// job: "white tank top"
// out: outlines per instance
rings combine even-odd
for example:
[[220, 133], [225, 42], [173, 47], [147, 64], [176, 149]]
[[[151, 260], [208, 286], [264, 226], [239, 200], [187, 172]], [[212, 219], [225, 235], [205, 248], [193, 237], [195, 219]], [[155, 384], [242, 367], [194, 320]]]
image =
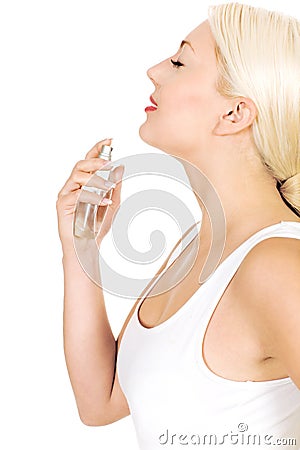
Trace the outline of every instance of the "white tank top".
[[[141, 450], [196, 448], [244, 449], [255, 448], [269, 448], [300, 449], [300, 391], [290, 378], [266, 381], [231, 381], [215, 374], [205, 365], [201, 350], [205, 332], [211, 317], [224, 291], [248, 252], [259, 242], [270, 237], [284, 237], [300, 239], [300, 222], [281, 222], [260, 230], [245, 241], [237, 248], [220, 264], [212, 275], [171, 318], [152, 328], [146, 328], [139, 322], [138, 311], [140, 305], [168, 266], [164, 270], [141, 298], [124, 332], [117, 358], [117, 369], [120, 385], [127, 399], [139, 444]], [[199, 230], [192, 229], [191, 234], [192, 238], [186, 245], [194, 239]]]

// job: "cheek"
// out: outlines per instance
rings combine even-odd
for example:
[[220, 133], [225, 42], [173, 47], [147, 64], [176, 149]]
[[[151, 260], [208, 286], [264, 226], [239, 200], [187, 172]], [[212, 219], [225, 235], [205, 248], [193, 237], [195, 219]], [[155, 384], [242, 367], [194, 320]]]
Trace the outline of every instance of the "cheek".
[[[169, 95], [166, 93], [162, 96], [161, 101], [160, 120], [168, 126], [168, 129], [170, 127], [178, 134], [179, 132], [187, 134], [187, 133], [198, 134], [201, 129], [205, 128], [207, 115], [206, 112], [208, 110], [209, 100], [209, 96], [198, 89], [190, 86], [186, 82], [185, 86], [174, 91], [173, 95]], [[159, 118], [157, 114], [157, 121]]]
[[184, 153], [182, 153], [186, 147], [194, 147], [197, 142], [199, 145], [199, 137], [203, 138], [205, 134], [201, 124], [201, 119], [199, 110], [196, 104], [193, 105], [187, 98], [183, 97], [181, 103], [179, 100], [170, 102], [152, 114], [150, 113], [146, 121], [140, 128], [140, 136], [144, 141], [153, 146], [183, 157]]
[[207, 105], [209, 95], [206, 82], [199, 76], [191, 75], [183, 77], [177, 83], [173, 83], [172, 85], [165, 88], [165, 92], [162, 88], [161, 104], [163, 109], [167, 112], [188, 115], [193, 115], [201, 112], [204, 105]]
[[[190, 146], [205, 144], [206, 137], [211, 129], [211, 118], [209, 115], [210, 105], [212, 101], [212, 94], [200, 76], [195, 79], [187, 79], [183, 80], [179, 83], [173, 83], [160, 89], [159, 102], [159, 109], [153, 113], [149, 114], [147, 119], [140, 129], [140, 136], [151, 145], [157, 146], [163, 148], [169, 148], [189, 145]], [[203, 85], [207, 89], [202, 89]]]

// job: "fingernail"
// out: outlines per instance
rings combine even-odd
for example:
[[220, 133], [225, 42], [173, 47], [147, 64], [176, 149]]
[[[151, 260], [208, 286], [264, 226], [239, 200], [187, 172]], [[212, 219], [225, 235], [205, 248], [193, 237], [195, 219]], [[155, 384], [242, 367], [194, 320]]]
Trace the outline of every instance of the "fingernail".
[[103, 204], [108, 205], [112, 204], [112, 200], [105, 197], [101, 200], [100, 204]]

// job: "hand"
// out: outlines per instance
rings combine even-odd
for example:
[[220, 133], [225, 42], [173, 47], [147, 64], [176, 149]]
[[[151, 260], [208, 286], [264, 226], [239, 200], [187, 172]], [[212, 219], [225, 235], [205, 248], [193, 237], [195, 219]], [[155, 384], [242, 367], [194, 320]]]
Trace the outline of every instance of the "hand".
[[100, 208], [107, 208], [107, 210], [97, 238], [98, 247], [102, 240], [109, 230], [113, 221], [113, 217], [120, 204], [121, 181], [124, 170], [124, 166], [119, 166], [112, 172], [111, 177], [116, 184], [116, 187], [112, 189], [112, 197], [111, 195], [112, 204], [109, 205], [100, 203], [102, 197], [95, 193], [82, 190], [82, 186], [89, 185], [88, 181], [92, 178], [93, 186], [102, 189], [110, 189], [104, 185], [105, 180], [99, 176], [91, 177], [96, 171], [101, 169], [108, 161], [98, 157], [101, 150], [102, 145], [111, 145], [111, 139], [106, 139], [97, 143], [87, 154], [84, 160], [77, 162], [74, 167], [69, 178], [58, 194], [56, 205], [58, 220], [58, 224], [59, 236], [62, 243], [63, 249], [73, 247], [73, 226], [74, 214], [77, 202], [80, 195], [80, 200], [92, 204], [99, 205], [98, 215], [104, 215]]

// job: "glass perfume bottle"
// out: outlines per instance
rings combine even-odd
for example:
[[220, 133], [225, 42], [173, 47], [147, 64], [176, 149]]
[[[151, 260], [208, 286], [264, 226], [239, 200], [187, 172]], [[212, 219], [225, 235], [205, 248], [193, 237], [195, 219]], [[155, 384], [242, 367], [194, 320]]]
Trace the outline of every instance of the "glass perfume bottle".
[[[75, 237], [81, 238], [94, 239], [99, 231], [99, 227], [104, 217], [107, 207], [106, 205], [101, 206], [78, 201], [78, 203], [75, 211], [73, 233]], [[112, 194], [112, 189], [108, 190], [103, 190], [99, 188], [87, 186], [83, 186], [83, 189], [87, 191], [94, 192], [103, 197], [110, 199]], [[111, 162], [111, 157], [112, 147], [105, 145], [103, 145], [98, 157]], [[110, 180], [110, 176], [112, 169], [108, 169], [104, 170], [100, 169], [95, 173], [106, 180]]]

